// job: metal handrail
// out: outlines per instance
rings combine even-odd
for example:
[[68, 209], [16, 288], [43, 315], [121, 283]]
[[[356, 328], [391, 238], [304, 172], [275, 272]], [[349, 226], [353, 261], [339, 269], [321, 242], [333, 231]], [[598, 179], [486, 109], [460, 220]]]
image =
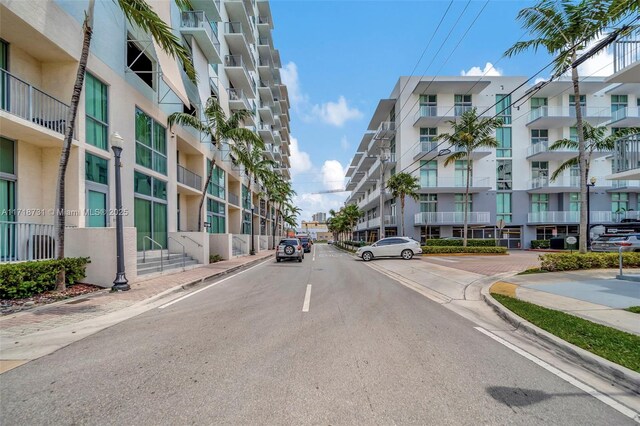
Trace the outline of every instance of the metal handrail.
[[[183, 270], [185, 267], [185, 248], [184, 244], [180, 243], [179, 241], [174, 238], [170, 236], [168, 236], [168, 240], [172, 240], [178, 244], [182, 247], [182, 264]], [[170, 250], [168, 249], [167, 248], [168, 254], [167, 260], [169, 261], [170, 259]]]
[[193, 239], [187, 236], [183, 235], [181, 235], [181, 237], [189, 240], [196, 244], [196, 245], [201, 248], [204, 246]]
[[153, 244], [157, 245], [160, 249], [160, 263], [161, 273], [163, 270], [163, 263], [162, 256], [163, 246], [156, 241], [151, 238], [147, 236], [143, 236], [143, 263], [146, 263], [146, 243], [145, 245], [146, 240], [148, 240]]

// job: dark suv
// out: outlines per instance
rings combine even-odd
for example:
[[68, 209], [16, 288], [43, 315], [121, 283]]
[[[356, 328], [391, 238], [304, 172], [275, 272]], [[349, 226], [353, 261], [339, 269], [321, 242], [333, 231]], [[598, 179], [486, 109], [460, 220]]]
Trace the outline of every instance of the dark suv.
[[297, 238], [299, 239], [302, 244], [303, 248], [305, 253], [309, 253], [311, 250], [312, 243], [310, 238], [306, 236], [298, 236]]

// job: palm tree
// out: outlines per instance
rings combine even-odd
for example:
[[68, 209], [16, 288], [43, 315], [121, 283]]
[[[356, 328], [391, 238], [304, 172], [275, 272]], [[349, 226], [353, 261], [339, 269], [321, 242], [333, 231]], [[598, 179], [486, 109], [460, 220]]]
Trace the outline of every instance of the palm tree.
[[[407, 195], [417, 201], [419, 197], [416, 191], [420, 189], [419, 179], [405, 172], [392, 175], [387, 183], [387, 188], [391, 191], [392, 197], [400, 199], [401, 213], [401, 224], [400, 235], [405, 235], [404, 230], [404, 217], [405, 199]], [[381, 220], [384, 219], [381, 211]]]
[[353, 228], [357, 223], [359, 218], [363, 216], [364, 212], [358, 208], [356, 204], [350, 204], [343, 208], [341, 212], [345, 219], [345, 221], [348, 226], [348, 230], [351, 234], [351, 239], [353, 239]]
[[578, 52], [600, 36], [607, 19], [618, 19], [625, 13], [621, 7], [629, 1], [621, 0], [605, 1], [599, 0], [582, 0], [578, 3], [567, 0], [542, 0], [533, 7], [522, 9], [517, 18], [523, 22], [523, 26], [531, 32], [535, 38], [531, 40], [517, 42], [504, 53], [509, 57], [532, 48], [536, 51], [541, 47], [556, 57], [554, 64], [555, 77], [564, 74], [570, 67], [575, 101], [575, 112], [578, 137], [578, 156], [577, 161], [580, 171], [580, 253], [587, 253], [587, 210], [586, 206], [587, 190], [587, 158], [580, 95], [578, 68], [572, 66], [578, 57]]
[[[80, 97], [84, 83], [93, 30], [93, 24], [95, 0], [90, 0], [83, 24], [83, 43], [69, 109], [67, 114], [63, 145], [60, 157], [56, 187], [54, 231], [57, 239], [56, 250], [56, 259], [64, 259], [65, 225], [66, 221], [65, 208], [65, 181]], [[163, 21], [144, 0], [114, 0], [123, 12], [128, 22], [149, 33], [162, 50], [181, 61], [189, 78], [193, 81], [197, 80], [196, 73], [188, 51], [182, 44], [181, 39], [173, 33], [170, 24]], [[65, 291], [65, 271], [63, 267], [56, 276], [56, 291]], [[189, 0], [175, 0], [181, 8], [189, 4]]]
[[[271, 170], [270, 170], [262, 177], [262, 181], [264, 186], [264, 190], [260, 193], [260, 197], [265, 198], [266, 202], [266, 216], [267, 220], [272, 220], [272, 227], [274, 223], [273, 219], [274, 219], [271, 215], [271, 209], [274, 195], [277, 189], [278, 181], [281, 177], [278, 174]], [[274, 247], [269, 247], [270, 250]], [[267, 234], [270, 233], [266, 230]], [[275, 241], [272, 243], [275, 244]]]
[[[271, 170], [276, 163], [273, 161], [265, 158], [263, 152], [265, 146], [263, 141], [258, 138], [257, 140], [247, 141], [243, 143], [238, 143], [231, 146], [232, 152], [236, 154], [238, 160], [244, 167], [248, 182], [247, 186], [249, 194], [252, 194], [252, 182], [259, 179], [262, 181]], [[250, 254], [255, 256], [253, 217], [252, 211], [251, 224], [251, 249]]]
[[274, 245], [275, 241], [276, 233], [280, 219], [283, 214], [284, 206], [287, 204], [291, 205], [290, 201], [296, 193], [291, 187], [291, 183], [283, 179], [281, 175], [275, 182], [272, 198], [275, 208], [275, 219], [273, 229], [273, 233]]
[[454, 152], [444, 162], [445, 167], [459, 160], [466, 160], [466, 185], [463, 210], [464, 211], [463, 240], [463, 246], [467, 246], [468, 211], [469, 191], [472, 169], [472, 153], [479, 148], [485, 147], [494, 148], [498, 147], [498, 142], [493, 135], [496, 129], [502, 126], [502, 120], [499, 118], [480, 118], [475, 107], [461, 114], [460, 121], [448, 120], [448, 124], [452, 126], [453, 130], [452, 134], [444, 133], [437, 136], [435, 140], [442, 140], [451, 144]]
[[[246, 110], [240, 110], [235, 112], [228, 118], [216, 98], [212, 96], [207, 101], [204, 111], [204, 121], [201, 121], [196, 117], [190, 114], [177, 112], [172, 114], [168, 117], [168, 124], [170, 127], [177, 124], [193, 128], [208, 135], [214, 148], [224, 141], [232, 141], [236, 143], [241, 143], [248, 140], [255, 141], [260, 139], [250, 129], [239, 127], [242, 121], [248, 117], [250, 112]], [[203, 228], [202, 212], [207, 192], [215, 167], [215, 158], [208, 159], [209, 168], [206, 180], [203, 188], [199, 205], [198, 218], [198, 231], [201, 232]]]
[[[616, 141], [629, 135], [640, 133], [640, 128], [621, 128], [612, 135], [606, 136], [608, 130], [606, 126], [593, 126], [585, 121], [583, 132], [584, 132], [586, 151], [586, 175], [589, 175], [590, 166], [593, 153], [598, 151], [605, 152], [610, 152], [614, 150]], [[552, 151], [564, 149], [576, 150], [578, 147], [578, 142], [572, 139], [560, 139], [551, 144], [548, 149]], [[551, 180], [555, 180], [565, 171], [578, 165], [578, 155], [564, 162], [552, 173]]]

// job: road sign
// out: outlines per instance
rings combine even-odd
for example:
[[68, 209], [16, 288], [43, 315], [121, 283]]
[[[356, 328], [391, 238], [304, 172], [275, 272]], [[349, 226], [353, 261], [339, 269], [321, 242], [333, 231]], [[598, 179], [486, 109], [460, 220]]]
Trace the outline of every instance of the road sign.
[[504, 219], [499, 219], [497, 222], [496, 226], [501, 230], [504, 228], [505, 224], [505, 223]]
[[570, 236], [566, 238], [566, 243], [572, 245], [576, 243], [577, 243], [577, 241], [576, 237]]

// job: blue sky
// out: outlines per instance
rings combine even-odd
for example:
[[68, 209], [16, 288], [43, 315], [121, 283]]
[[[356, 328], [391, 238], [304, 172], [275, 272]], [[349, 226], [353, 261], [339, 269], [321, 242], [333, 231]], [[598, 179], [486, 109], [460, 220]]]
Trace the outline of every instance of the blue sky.
[[[320, 191], [345, 187], [343, 177], [379, 100], [388, 96], [400, 75], [457, 75], [471, 71], [471, 75], [482, 75], [488, 63], [493, 64], [493, 74], [530, 76], [551, 60], [545, 52], [529, 52], [510, 59], [502, 57], [503, 52], [516, 41], [530, 38], [515, 18], [519, 10], [535, 3], [530, 1], [504, 0], [479, 1], [453, 0], [438, 1], [426, 0], [349, 1], [271, 0], [271, 8], [275, 26], [274, 43], [281, 55], [283, 80], [288, 86], [292, 103], [291, 116], [293, 186], [298, 195], [294, 201], [303, 210], [300, 219], [309, 220], [314, 212], [340, 208], [348, 194], [314, 194]], [[448, 8], [439, 30], [434, 31]], [[422, 60], [418, 62], [426, 47]]]

